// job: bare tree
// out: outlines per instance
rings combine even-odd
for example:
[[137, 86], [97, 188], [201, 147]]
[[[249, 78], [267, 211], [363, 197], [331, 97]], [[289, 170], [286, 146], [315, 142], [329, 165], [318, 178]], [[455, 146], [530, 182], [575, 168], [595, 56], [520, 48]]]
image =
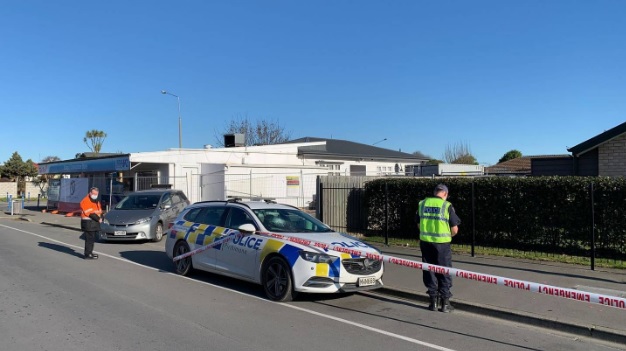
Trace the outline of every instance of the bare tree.
[[472, 154], [469, 145], [465, 142], [459, 142], [452, 145], [448, 144], [443, 155], [443, 159], [446, 163], [469, 164], [478, 164], [477, 160]]
[[91, 151], [97, 154], [100, 152], [104, 140], [108, 135], [103, 131], [92, 129], [94, 130], [87, 131], [83, 140], [88, 147], [89, 147]]
[[45, 163], [52, 162], [61, 161], [61, 159], [57, 156], [45, 156], [41, 161], [41, 163]]
[[221, 134], [216, 136], [217, 145], [224, 146], [223, 134], [229, 134], [240, 133], [245, 135], [245, 145], [249, 146], [256, 145], [268, 145], [282, 143], [288, 141], [290, 138], [290, 132], [285, 131], [285, 128], [277, 121], [273, 121], [265, 119], [260, 119], [253, 122], [246, 116], [238, 116], [229, 121]]

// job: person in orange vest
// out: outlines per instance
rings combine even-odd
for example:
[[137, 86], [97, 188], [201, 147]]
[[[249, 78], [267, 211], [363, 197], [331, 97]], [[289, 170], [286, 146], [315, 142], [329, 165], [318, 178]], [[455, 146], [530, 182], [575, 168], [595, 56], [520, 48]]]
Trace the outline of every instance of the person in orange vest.
[[97, 187], [92, 187], [87, 195], [80, 201], [81, 213], [81, 230], [83, 230], [85, 234], [85, 238], [84, 259], [97, 259], [98, 255], [93, 253], [93, 250], [96, 236], [100, 230], [100, 225], [102, 222], [102, 211], [100, 203], [98, 200], [99, 190]]

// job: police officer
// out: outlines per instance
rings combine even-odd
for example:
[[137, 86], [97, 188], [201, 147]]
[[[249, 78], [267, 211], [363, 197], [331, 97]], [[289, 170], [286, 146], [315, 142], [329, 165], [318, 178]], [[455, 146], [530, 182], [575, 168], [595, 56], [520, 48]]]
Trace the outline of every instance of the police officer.
[[97, 259], [98, 255], [93, 253], [93, 250], [96, 236], [100, 230], [100, 225], [102, 221], [102, 211], [99, 200], [98, 202], [99, 189], [95, 187], [92, 187], [87, 195], [80, 203], [81, 211], [81, 230], [84, 230], [85, 236], [84, 259]]
[[[461, 222], [450, 202], [446, 201], [448, 196], [448, 189], [446, 185], [440, 184], [434, 188], [434, 197], [428, 197], [420, 202], [418, 210], [418, 227], [420, 231], [420, 245], [423, 262], [440, 266], [451, 267], [451, 249], [450, 244], [452, 237], [458, 233], [458, 226]], [[452, 284], [451, 277], [447, 275], [423, 270], [423, 281], [430, 299], [429, 310], [433, 311], [438, 310], [447, 313], [454, 310], [449, 301], [452, 295], [450, 291]]]

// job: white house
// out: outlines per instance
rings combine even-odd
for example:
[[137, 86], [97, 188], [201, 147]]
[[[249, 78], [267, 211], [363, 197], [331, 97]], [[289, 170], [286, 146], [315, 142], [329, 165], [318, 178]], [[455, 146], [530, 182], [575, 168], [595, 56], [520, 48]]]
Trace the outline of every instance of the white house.
[[183, 190], [192, 202], [210, 200], [222, 200], [232, 197], [256, 197], [273, 198], [281, 202], [303, 207], [314, 199], [316, 191], [316, 179], [318, 175], [385, 175], [394, 174], [403, 175], [414, 165], [421, 164], [427, 160], [410, 154], [343, 140], [306, 137], [281, 144], [257, 146], [236, 146], [220, 148], [188, 149], [173, 149], [164, 151], [98, 155], [86, 154], [82, 158], [39, 164], [40, 174], [63, 174], [72, 177], [90, 178], [90, 185], [100, 187], [104, 199], [111, 194], [117, 198], [127, 191], [148, 189], [152, 187], [165, 186]]

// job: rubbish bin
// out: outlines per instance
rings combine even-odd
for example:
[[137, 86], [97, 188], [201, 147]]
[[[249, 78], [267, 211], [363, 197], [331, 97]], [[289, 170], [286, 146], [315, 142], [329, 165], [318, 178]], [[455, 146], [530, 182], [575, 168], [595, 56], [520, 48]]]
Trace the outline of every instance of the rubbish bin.
[[21, 200], [11, 200], [11, 215], [17, 214], [21, 214]]

